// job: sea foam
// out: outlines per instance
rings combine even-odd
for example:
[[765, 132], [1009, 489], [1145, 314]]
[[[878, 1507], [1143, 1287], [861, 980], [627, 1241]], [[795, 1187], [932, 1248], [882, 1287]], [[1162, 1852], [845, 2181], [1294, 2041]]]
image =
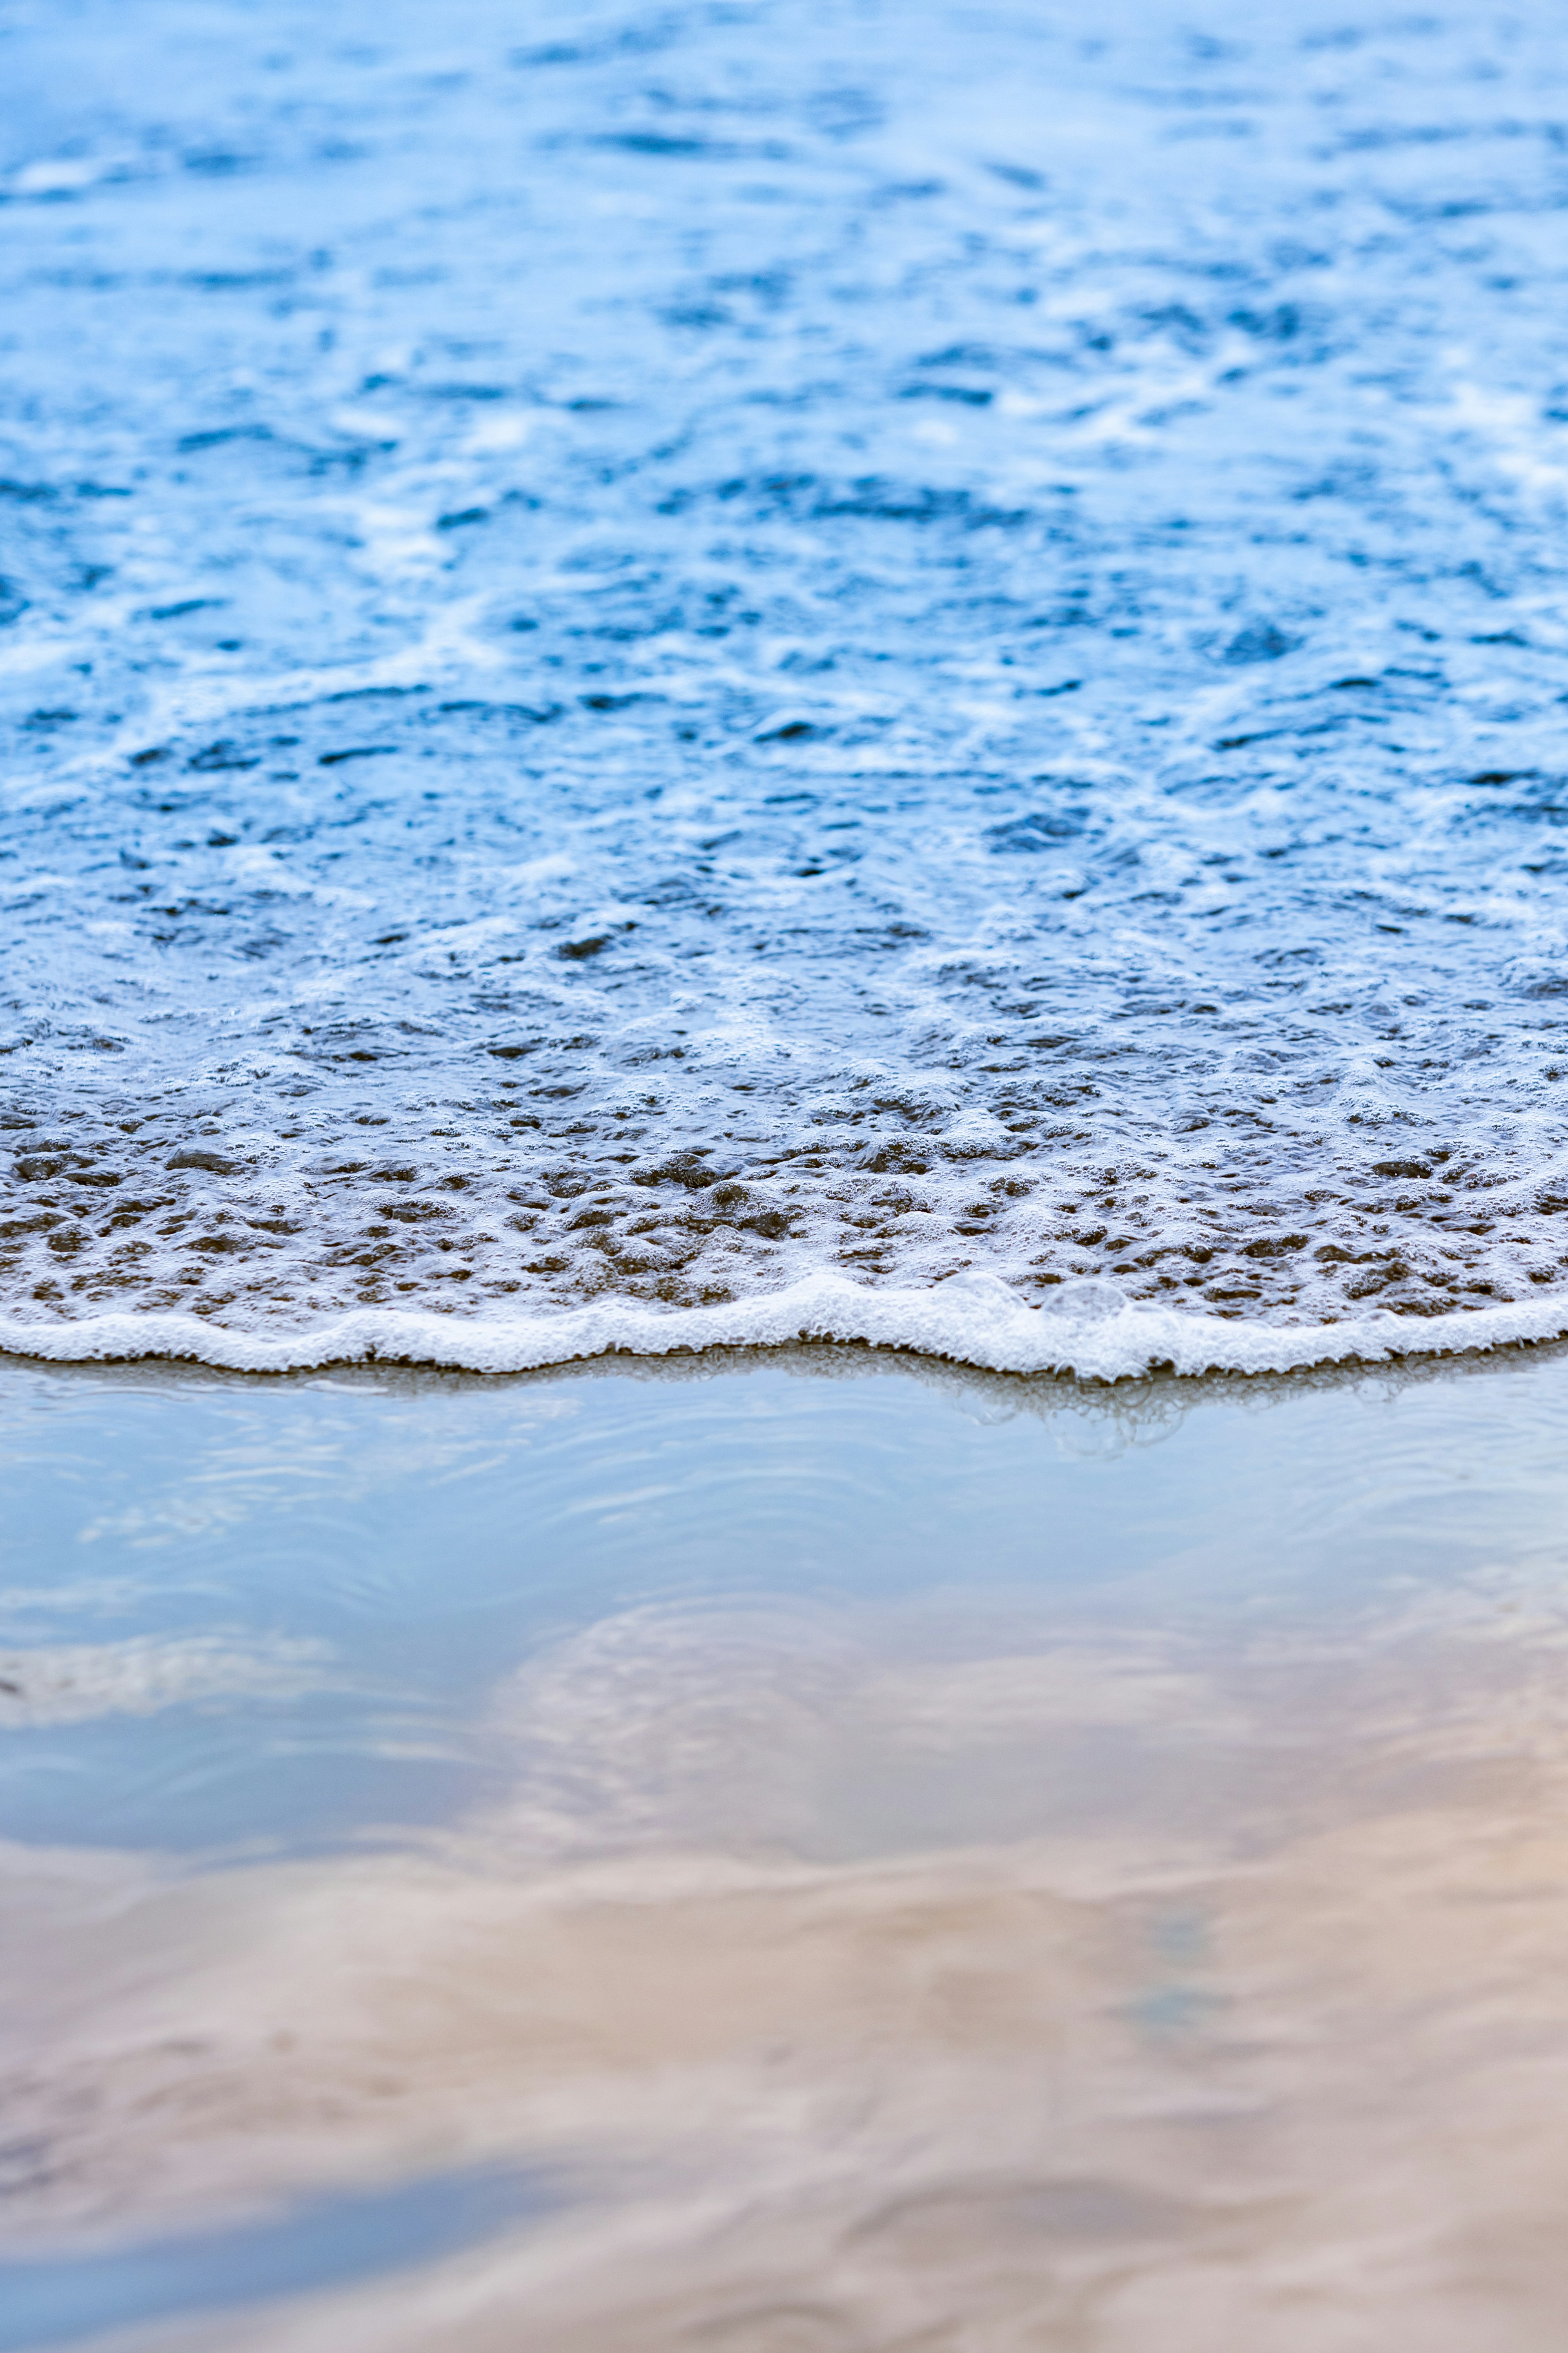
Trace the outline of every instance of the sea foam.
[[405, 1310], [357, 1310], [292, 1335], [245, 1332], [187, 1314], [140, 1312], [0, 1325], [0, 1350], [54, 1362], [184, 1359], [217, 1368], [273, 1372], [374, 1363], [510, 1373], [622, 1353], [645, 1356], [833, 1340], [908, 1351], [988, 1370], [1119, 1380], [1154, 1371], [1281, 1373], [1321, 1363], [1383, 1363], [1415, 1355], [1495, 1349], [1568, 1335], [1568, 1310], [1559, 1299], [1537, 1299], [1427, 1319], [1403, 1318], [1385, 1309], [1326, 1326], [1267, 1325], [1132, 1302], [1095, 1279], [1068, 1283], [1042, 1308], [1034, 1308], [994, 1275], [965, 1273], [931, 1290], [863, 1287], [827, 1273], [772, 1294], [701, 1308], [656, 1308], [611, 1298], [571, 1312], [464, 1317]]

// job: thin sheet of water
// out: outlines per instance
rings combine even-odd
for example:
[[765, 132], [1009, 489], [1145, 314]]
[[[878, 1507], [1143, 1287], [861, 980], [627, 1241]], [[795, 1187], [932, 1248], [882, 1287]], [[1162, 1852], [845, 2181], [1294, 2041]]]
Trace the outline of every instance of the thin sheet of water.
[[393, 1375], [270, 1381], [6, 1366], [0, 1788], [5, 1814], [5, 2246], [17, 2350], [124, 2323], [139, 2346], [486, 2353], [493, 2347], [866, 2353], [884, 2347], [1126, 2349], [1556, 2347], [1568, 2291], [1562, 2252], [1564, 1894], [1567, 1359], [1551, 1355], [1435, 1375], [1083, 1389], [824, 1351], [483, 1382]]

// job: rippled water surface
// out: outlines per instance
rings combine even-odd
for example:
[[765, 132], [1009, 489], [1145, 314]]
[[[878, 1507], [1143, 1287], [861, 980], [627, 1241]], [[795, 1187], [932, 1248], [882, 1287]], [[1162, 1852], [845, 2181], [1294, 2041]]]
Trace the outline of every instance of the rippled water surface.
[[1382, 1305], [1415, 1316], [1564, 1292], [1563, 538], [1568, 457], [1566, 32], [1556, 7], [1421, 14], [1310, 0], [1112, 0], [1092, 13], [1008, 6], [622, 4], [15, 0], [0, 30], [0, 692], [13, 724], [3, 828], [4, 1299], [23, 1321], [174, 1306], [257, 1334], [364, 1303], [494, 1317], [590, 1300], [742, 1302], [825, 1270], [913, 1290], [979, 1267], [1034, 1301], [1075, 1274], [1223, 1318], [1319, 1324]]
[[434, 1375], [245, 1383], [202, 1374], [0, 1371], [0, 2347], [112, 2342], [169, 2353], [1556, 2353], [1563, 2337], [1568, 1767], [1568, 1358], [1408, 1377], [1083, 1391], [825, 1351], [476, 1385]]

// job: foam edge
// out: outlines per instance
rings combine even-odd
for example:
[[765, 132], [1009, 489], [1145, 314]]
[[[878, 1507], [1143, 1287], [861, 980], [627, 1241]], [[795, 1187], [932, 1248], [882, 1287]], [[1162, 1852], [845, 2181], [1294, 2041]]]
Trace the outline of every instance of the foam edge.
[[472, 1318], [412, 1310], [356, 1310], [310, 1330], [271, 1336], [216, 1324], [189, 1314], [121, 1313], [57, 1324], [0, 1318], [0, 1355], [49, 1363], [184, 1361], [224, 1370], [281, 1373], [382, 1363], [502, 1374], [621, 1354], [644, 1356], [827, 1341], [871, 1344], [1001, 1373], [1057, 1374], [1111, 1382], [1164, 1369], [1184, 1377], [1220, 1372], [1273, 1374], [1341, 1362], [1386, 1363], [1405, 1356], [1474, 1353], [1568, 1336], [1568, 1295], [1412, 1319], [1384, 1310], [1331, 1325], [1274, 1326], [1131, 1302], [1104, 1281], [1068, 1282], [1034, 1307], [996, 1276], [968, 1272], [928, 1289], [868, 1289], [835, 1275], [816, 1276], [773, 1294], [696, 1308], [660, 1308], [616, 1299], [550, 1314]]

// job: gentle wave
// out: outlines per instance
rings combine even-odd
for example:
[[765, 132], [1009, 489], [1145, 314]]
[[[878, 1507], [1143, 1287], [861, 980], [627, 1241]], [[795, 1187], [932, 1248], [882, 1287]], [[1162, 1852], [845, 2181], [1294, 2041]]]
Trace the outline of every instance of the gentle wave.
[[565, 1313], [468, 1318], [413, 1310], [360, 1310], [285, 1336], [233, 1330], [185, 1314], [120, 1313], [65, 1324], [0, 1322], [0, 1352], [53, 1363], [184, 1360], [220, 1369], [274, 1373], [376, 1363], [507, 1374], [615, 1355], [647, 1356], [826, 1341], [870, 1345], [1001, 1373], [1068, 1375], [1110, 1382], [1164, 1369], [1184, 1376], [1281, 1373], [1334, 1363], [1380, 1364], [1416, 1356], [1483, 1352], [1568, 1336], [1568, 1304], [1559, 1295], [1427, 1318], [1401, 1317], [1386, 1310], [1328, 1326], [1270, 1326], [1142, 1304], [1094, 1279], [1063, 1285], [1046, 1307], [1035, 1308], [997, 1278], [979, 1272], [929, 1289], [869, 1289], [826, 1274], [765, 1297], [701, 1307], [663, 1309], [610, 1298]]

